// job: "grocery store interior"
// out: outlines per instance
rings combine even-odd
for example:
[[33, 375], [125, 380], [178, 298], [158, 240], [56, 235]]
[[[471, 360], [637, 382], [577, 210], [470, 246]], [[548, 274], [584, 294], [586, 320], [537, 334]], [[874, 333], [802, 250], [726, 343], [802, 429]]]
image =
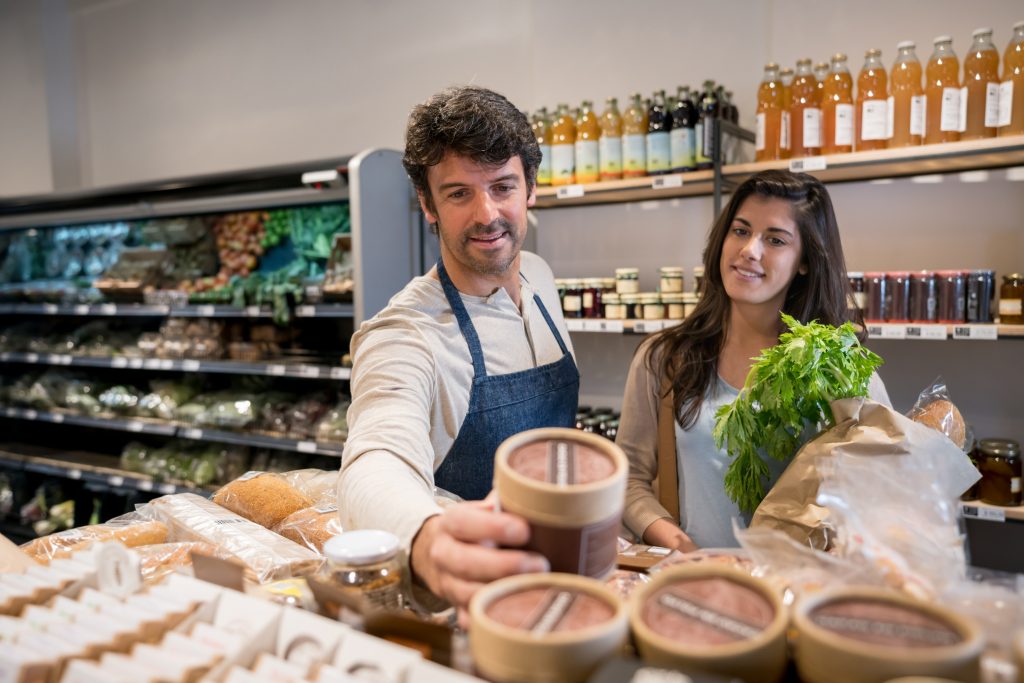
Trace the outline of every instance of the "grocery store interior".
[[[918, 272], [958, 272], [962, 300], [973, 272], [988, 271], [989, 312], [948, 319], [870, 318], [867, 346], [885, 360], [879, 371], [896, 412], [907, 413], [927, 388], [943, 383], [975, 439], [1024, 440], [1024, 315], [1021, 311], [1024, 265], [1024, 133], [834, 157], [818, 151], [805, 167], [794, 159], [757, 165], [758, 91], [768, 62], [791, 68], [804, 57], [816, 64], [844, 52], [855, 84], [868, 50], [878, 48], [887, 71], [901, 41], [913, 41], [922, 66], [929, 62], [935, 36], [948, 35], [962, 64], [977, 28], [988, 27], [1001, 58], [1024, 14], [1021, 0], [735, 0], [540, 2], [282, 0], [0, 0], [0, 531], [16, 543], [119, 516], [160, 495], [199, 493], [205, 497], [249, 471], [337, 470], [347, 431], [349, 336], [411, 278], [430, 268], [438, 255], [399, 160], [411, 108], [448, 85], [475, 84], [499, 91], [527, 114], [590, 101], [598, 114], [612, 96], [625, 111], [634, 92], [646, 97], [712, 81], [727, 91], [743, 134], [720, 133], [715, 168], [601, 183], [539, 187], [525, 248], [541, 255], [559, 280], [582, 283], [636, 267], [640, 292], [658, 291], [664, 267], [682, 267], [685, 293], [695, 292], [695, 273], [717, 206], [737, 183], [763, 167], [805, 169], [826, 181], [838, 219], [848, 270], [870, 289], [872, 274], [898, 288]], [[580, 403], [617, 418], [631, 358], [648, 334], [679, 322], [664, 310], [641, 321], [576, 318], [565, 309], [581, 378]], [[976, 551], [993, 569], [1024, 572], [1020, 448], [1008, 458], [1017, 481], [996, 532], [975, 519]], [[156, 270], [179, 286], [153, 290]]]

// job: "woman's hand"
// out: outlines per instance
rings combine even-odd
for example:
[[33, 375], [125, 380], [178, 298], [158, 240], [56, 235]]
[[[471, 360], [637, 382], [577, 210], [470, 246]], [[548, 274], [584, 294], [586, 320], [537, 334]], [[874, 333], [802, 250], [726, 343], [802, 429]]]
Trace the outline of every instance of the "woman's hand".
[[681, 552], [691, 552], [699, 549], [686, 533], [670, 519], [662, 518], [650, 524], [643, 534], [643, 539], [647, 544], [675, 549]]

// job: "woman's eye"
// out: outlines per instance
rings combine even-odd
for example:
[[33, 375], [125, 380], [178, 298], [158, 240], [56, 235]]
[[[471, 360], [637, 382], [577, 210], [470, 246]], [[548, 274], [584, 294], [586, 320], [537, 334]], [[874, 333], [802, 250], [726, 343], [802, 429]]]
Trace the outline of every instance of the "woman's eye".
[[775, 237], [771, 238], [770, 239], [770, 243], [775, 246], [784, 246], [786, 243], [783, 239]]

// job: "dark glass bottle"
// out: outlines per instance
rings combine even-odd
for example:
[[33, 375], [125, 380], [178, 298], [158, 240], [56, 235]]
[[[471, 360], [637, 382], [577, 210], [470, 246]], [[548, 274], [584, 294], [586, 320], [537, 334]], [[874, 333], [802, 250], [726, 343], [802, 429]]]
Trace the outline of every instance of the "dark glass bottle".
[[678, 86], [675, 106], [671, 109], [672, 127], [670, 134], [672, 166], [672, 172], [692, 171], [696, 168], [695, 147], [695, 128], [698, 117], [696, 108], [692, 102], [690, 88], [686, 86]]
[[712, 169], [713, 163], [714, 127], [710, 122], [719, 116], [719, 103], [714, 92], [714, 82], [709, 80], [704, 82], [704, 90], [700, 101], [697, 137], [697, 169]]
[[646, 152], [647, 174], [652, 175], [667, 174], [670, 170], [670, 135], [672, 120], [667, 109], [664, 90], [654, 92], [648, 111], [648, 125], [646, 141]]

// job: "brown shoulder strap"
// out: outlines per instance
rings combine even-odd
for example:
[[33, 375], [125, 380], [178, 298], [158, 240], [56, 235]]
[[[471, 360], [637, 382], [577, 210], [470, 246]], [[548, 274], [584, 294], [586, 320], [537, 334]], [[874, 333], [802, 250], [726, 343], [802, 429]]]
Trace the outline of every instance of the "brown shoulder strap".
[[663, 385], [663, 395], [659, 404], [658, 419], [657, 466], [657, 477], [655, 481], [655, 488], [659, 502], [671, 515], [674, 521], [678, 524], [680, 519], [678, 485], [678, 470], [675, 433], [675, 419], [673, 403], [673, 394], [666, 381]]

